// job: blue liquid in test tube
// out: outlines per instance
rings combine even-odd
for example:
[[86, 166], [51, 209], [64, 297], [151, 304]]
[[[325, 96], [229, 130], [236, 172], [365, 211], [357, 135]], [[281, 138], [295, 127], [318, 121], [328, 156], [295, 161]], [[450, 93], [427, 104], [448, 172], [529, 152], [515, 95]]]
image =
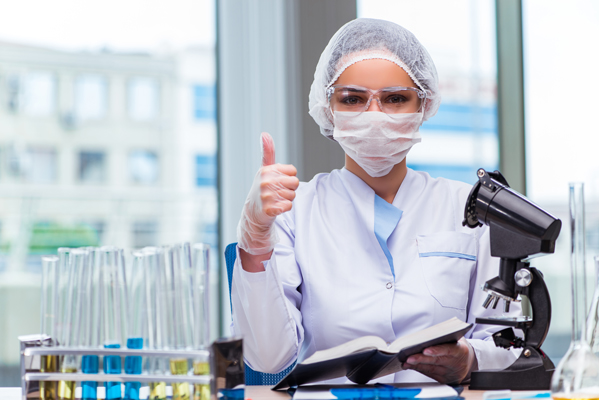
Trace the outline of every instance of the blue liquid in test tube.
[[[125, 359], [125, 373], [130, 374], [142, 374], [142, 356], [127, 356]], [[141, 383], [139, 382], [127, 382], [125, 385], [125, 400], [139, 400], [139, 394]], [[128, 338], [127, 341], [127, 348], [132, 349], [143, 349], [143, 338]]]
[[[93, 355], [87, 355], [82, 357], [81, 368], [83, 373], [90, 374], [97, 374], [99, 371], [99, 356]], [[82, 400], [97, 400], [97, 387], [98, 383], [94, 381], [83, 381], [81, 387], [82, 385]]]
[[[122, 369], [121, 356], [105, 356], [103, 362], [103, 369], [105, 374], [120, 374]], [[106, 394], [106, 400], [121, 400], [121, 383], [117, 382], [105, 382]], [[120, 348], [120, 344], [107, 344], [103, 346], [108, 349], [116, 349]]]

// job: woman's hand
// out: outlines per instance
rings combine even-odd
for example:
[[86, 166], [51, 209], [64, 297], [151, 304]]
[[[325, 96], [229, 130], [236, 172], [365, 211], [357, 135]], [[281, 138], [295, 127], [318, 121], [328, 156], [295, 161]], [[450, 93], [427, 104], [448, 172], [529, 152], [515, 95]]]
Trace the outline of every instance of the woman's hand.
[[253, 272], [264, 270], [261, 262], [269, 259], [275, 244], [278, 240], [274, 227], [275, 217], [285, 212], [291, 210], [295, 192], [299, 185], [296, 168], [292, 165], [275, 164], [275, 156], [274, 141], [268, 133], [262, 133], [261, 139], [262, 143], [262, 166], [256, 175], [243, 209], [237, 232], [242, 264], [244, 269]]
[[457, 343], [451, 344], [446, 344], [434, 346], [424, 349], [422, 353], [410, 356], [403, 365], [403, 369], [411, 369], [419, 372], [442, 383], [452, 383], [457, 384], [469, 378], [471, 371], [478, 369], [478, 364], [473, 349], [466, 339], [462, 338]]

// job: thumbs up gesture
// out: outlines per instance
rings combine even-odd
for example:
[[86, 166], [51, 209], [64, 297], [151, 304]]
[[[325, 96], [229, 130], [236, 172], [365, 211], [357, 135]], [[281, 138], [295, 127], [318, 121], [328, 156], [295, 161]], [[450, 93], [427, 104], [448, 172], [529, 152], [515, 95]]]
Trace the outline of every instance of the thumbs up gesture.
[[270, 253], [278, 240], [274, 228], [274, 223], [276, 216], [292, 209], [292, 202], [295, 197], [295, 192], [299, 185], [296, 168], [292, 165], [275, 164], [275, 156], [274, 141], [268, 133], [262, 133], [261, 139], [262, 143], [262, 166], [256, 175], [243, 209], [237, 232], [239, 248], [253, 255], [261, 255]]

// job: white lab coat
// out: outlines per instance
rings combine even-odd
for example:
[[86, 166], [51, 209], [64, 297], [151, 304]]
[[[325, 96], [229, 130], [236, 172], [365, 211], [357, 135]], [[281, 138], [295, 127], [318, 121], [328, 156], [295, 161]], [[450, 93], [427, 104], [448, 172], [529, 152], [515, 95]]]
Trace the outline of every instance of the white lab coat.
[[[310, 182], [300, 184], [292, 210], [277, 217], [276, 229], [279, 240], [270, 261], [264, 262], [265, 272], [251, 273], [243, 270], [238, 253], [232, 280], [232, 332], [244, 338], [244, 357], [249, 366], [258, 371], [276, 373], [290, 365], [297, 358], [300, 362], [318, 350], [326, 349], [365, 335], [377, 335], [390, 343], [397, 338], [454, 317], [474, 323], [476, 317], [501, 314], [502, 303], [496, 310], [481, 307], [486, 295], [481, 289], [482, 283], [498, 274], [499, 259], [490, 257], [488, 227], [473, 229], [462, 226], [464, 206], [471, 187], [463, 183], [440, 178], [433, 179], [426, 173], [409, 170], [392, 204], [404, 212], [387, 242], [394, 263], [395, 280], [388, 261], [374, 233], [374, 191], [362, 180], [344, 168], [315, 176]], [[474, 349], [480, 369], [504, 368], [514, 362], [520, 352], [496, 348], [490, 335], [502, 327], [476, 324], [466, 337]], [[380, 380], [387, 381], [424, 381], [429, 379], [414, 371], [402, 371]], [[512, 303], [511, 315], [520, 315], [520, 307]]]

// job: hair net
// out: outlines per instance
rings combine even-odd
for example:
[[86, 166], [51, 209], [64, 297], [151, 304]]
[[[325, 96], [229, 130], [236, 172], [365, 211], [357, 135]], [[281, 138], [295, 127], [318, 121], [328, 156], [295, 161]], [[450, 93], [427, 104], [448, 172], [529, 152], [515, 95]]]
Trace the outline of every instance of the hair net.
[[329, 107], [326, 92], [327, 88], [332, 85], [346, 68], [359, 61], [370, 59], [384, 59], [393, 62], [402, 68], [412, 79], [419, 88], [426, 92], [426, 97], [423, 121], [433, 116], [437, 111], [441, 99], [438, 89], [438, 78], [435, 66], [431, 57], [422, 45], [410, 31], [392, 22], [376, 19], [360, 18], [349, 22], [340, 28], [331, 39], [322, 54], [317, 65], [309, 96], [309, 113], [320, 127], [321, 133], [325, 136], [333, 140], [333, 120]]

